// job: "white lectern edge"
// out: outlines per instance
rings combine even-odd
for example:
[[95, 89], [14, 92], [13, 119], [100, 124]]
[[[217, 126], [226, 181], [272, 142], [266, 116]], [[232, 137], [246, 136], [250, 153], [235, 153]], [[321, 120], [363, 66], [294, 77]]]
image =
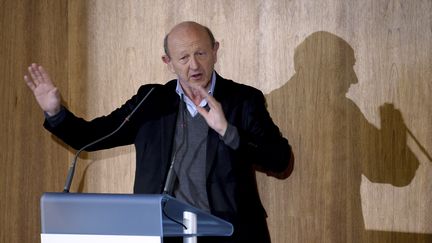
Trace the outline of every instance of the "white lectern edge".
[[41, 242], [44, 243], [104, 243], [116, 243], [120, 242], [137, 243], [161, 243], [162, 241], [161, 236], [142, 236], [120, 235], [97, 235], [75, 234], [41, 234]]

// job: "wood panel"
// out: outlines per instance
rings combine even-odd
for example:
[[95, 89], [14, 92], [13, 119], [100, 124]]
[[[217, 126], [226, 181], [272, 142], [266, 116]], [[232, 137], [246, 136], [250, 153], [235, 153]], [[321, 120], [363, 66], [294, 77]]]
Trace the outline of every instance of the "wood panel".
[[[314, 1], [310, 0], [278, 1], [146, 1], [131, 0], [125, 1], [4, 1], [0, 3], [1, 22], [0, 45], [1, 107], [1, 161], [0, 183], [1, 206], [0, 235], [1, 242], [35, 242], [39, 236], [38, 198], [43, 191], [60, 191], [73, 152], [41, 129], [42, 115], [22, 81], [22, 75], [28, 63], [36, 61], [45, 65], [61, 89], [64, 101], [70, 109], [87, 119], [109, 112], [134, 94], [140, 85], [146, 83], [163, 83], [172, 78], [159, 57], [163, 54], [162, 39], [172, 26], [183, 20], [195, 20], [210, 27], [221, 44], [216, 70], [226, 77], [264, 90], [271, 115], [294, 147], [295, 167], [290, 178], [279, 180], [258, 172], [259, 188], [269, 217], [268, 221], [273, 242], [432, 242], [431, 196], [432, 154], [432, 53], [432, 1], [421, 0], [408, 3], [400, 0], [365, 1], [343, 0]], [[83, 192], [132, 192], [135, 157], [132, 146], [82, 155], [72, 190]]]
[[68, 58], [67, 41], [67, 22], [64, 18], [67, 14], [67, 1], [0, 1], [0, 90], [1, 94], [0, 145], [0, 242], [40, 242], [40, 218], [39, 199], [44, 191], [61, 191], [67, 167], [67, 151], [61, 146], [46, 132], [42, 128], [43, 114], [35, 103], [30, 92], [24, 84], [23, 77], [27, 67], [32, 62], [39, 62], [48, 68], [59, 86], [67, 95], [67, 62]]
[[[293, 52], [287, 62], [276, 62], [273, 72], [279, 73], [285, 69], [278, 67], [279, 63], [294, 65], [293, 73], [287, 76], [285, 84], [269, 93], [267, 99], [274, 118], [295, 147], [296, 165], [292, 176], [283, 182], [260, 177], [261, 187], [266, 203], [271, 206], [269, 220], [274, 238], [279, 242], [292, 242], [288, 235], [294, 236], [294, 242], [431, 242], [430, 185], [431, 165], [430, 153], [431, 115], [430, 102], [425, 95], [430, 95], [431, 37], [430, 2], [420, 1], [408, 6], [403, 1], [328, 1], [320, 3], [309, 1], [295, 1], [288, 4], [281, 2], [268, 4], [270, 13], [281, 13], [269, 18], [269, 25], [286, 31], [267, 32], [278, 44], [284, 35], [293, 33], [287, 45]], [[267, 55], [279, 58], [282, 44], [271, 47]], [[290, 16], [287, 26], [277, 24], [286, 16]]]

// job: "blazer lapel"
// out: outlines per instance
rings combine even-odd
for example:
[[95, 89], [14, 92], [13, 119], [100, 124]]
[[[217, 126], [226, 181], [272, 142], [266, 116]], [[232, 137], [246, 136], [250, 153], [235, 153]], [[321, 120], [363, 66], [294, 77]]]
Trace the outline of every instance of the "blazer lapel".
[[168, 113], [162, 116], [160, 123], [161, 123], [160, 129], [161, 139], [161, 150], [160, 148], [161, 156], [161, 177], [163, 182], [164, 182], [171, 160], [172, 150], [174, 138], [175, 133], [176, 123], [178, 112], [179, 99], [176, 93], [173, 97], [169, 98], [167, 96], [167, 109]]
[[[212, 130], [214, 129], [209, 128], [208, 136], [207, 141], [206, 165], [206, 177], [208, 178], [209, 175], [212, 170], [216, 158], [216, 154], [220, 140], [219, 136], [216, 131]], [[222, 104], [222, 107], [225, 113], [224, 100], [224, 95], [223, 90], [224, 90], [223, 86], [225, 85], [225, 80], [220, 76], [216, 73], [216, 83], [213, 95], [216, 100]]]
[[215, 160], [215, 156], [217, 149], [219, 141], [219, 136], [215, 131], [210, 128], [209, 129], [207, 141], [207, 145], [206, 162], [206, 178], [208, 178], [208, 176], [212, 170], [213, 165]]

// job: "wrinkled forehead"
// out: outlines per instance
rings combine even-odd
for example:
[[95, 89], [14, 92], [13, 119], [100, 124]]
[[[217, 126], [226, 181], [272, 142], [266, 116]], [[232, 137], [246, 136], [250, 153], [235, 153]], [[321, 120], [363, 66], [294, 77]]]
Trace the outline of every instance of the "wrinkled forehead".
[[171, 52], [176, 52], [181, 51], [187, 49], [192, 49], [201, 48], [205, 49], [212, 48], [212, 44], [210, 38], [210, 37], [205, 28], [199, 25], [183, 25], [181, 26], [176, 26], [168, 35], [168, 47]]
[[209, 42], [205, 39], [200, 38], [202, 39], [197, 38], [199, 39], [174, 39], [169, 45], [169, 49], [170, 51], [173, 55], [178, 54], [194, 52], [199, 51], [209, 51], [211, 50], [211, 46]]

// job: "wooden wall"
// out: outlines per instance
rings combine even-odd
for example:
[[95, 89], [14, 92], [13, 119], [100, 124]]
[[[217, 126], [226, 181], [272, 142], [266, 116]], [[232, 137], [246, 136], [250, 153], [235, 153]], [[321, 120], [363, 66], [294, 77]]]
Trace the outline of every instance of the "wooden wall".
[[41, 129], [43, 115], [25, 85], [23, 79], [24, 74], [29, 63], [35, 61], [43, 63], [48, 67], [64, 94], [67, 101], [69, 91], [67, 75], [68, 59], [68, 22], [66, 18], [68, 11], [67, 1], [26, 1], [22, 0], [12, 1], [0, 0], [0, 7], [0, 112], [0, 237], [0, 242], [39, 242], [40, 224], [40, 218], [39, 199], [43, 191], [60, 191], [67, 168], [68, 151]]
[[[143, 83], [163, 83], [172, 77], [159, 58], [163, 54], [162, 39], [172, 26], [183, 20], [194, 20], [210, 27], [221, 44], [216, 70], [225, 77], [257, 87], [265, 93], [272, 116], [292, 145], [295, 153], [295, 168], [290, 177], [282, 180], [258, 172], [259, 188], [269, 217], [268, 221], [273, 242], [432, 242], [432, 110], [432, 2], [428, 0], [405, 1], [399, 0], [329, 0], [325, 1], [301, 0], [182, 1], [48, 0], [0, 0], [0, 116], [0, 242], [38, 242], [40, 233], [39, 198], [44, 191], [62, 191], [67, 168], [74, 151], [42, 129], [43, 116], [21, 78], [30, 62], [39, 62], [48, 69], [62, 93], [65, 104], [77, 114], [88, 119], [107, 113], [129, 98]], [[134, 153], [132, 146], [82, 155], [71, 191], [131, 193], [134, 173]]]

